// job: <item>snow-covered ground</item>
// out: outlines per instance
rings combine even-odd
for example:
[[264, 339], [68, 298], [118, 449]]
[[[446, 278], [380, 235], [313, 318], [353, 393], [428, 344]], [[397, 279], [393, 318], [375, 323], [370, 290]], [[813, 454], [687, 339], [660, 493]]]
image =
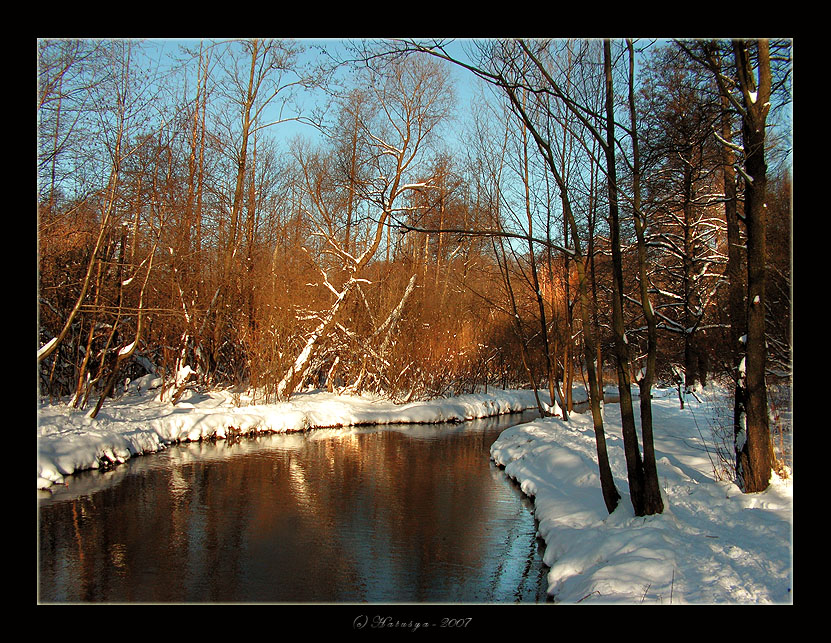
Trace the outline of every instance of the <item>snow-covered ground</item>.
[[702, 395], [702, 403], [688, 396], [683, 412], [676, 396], [668, 393], [653, 400], [656, 459], [666, 509], [659, 515], [635, 518], [629, 498], [618, 404], [604, 404], [604, 420], [612, 469], [622, 500], [611, 516], [607, 513], [600, 491], [594, 433], [590, 414], [573, 414], [568, 424], [556, 419], [539, 420], [506, 429], [491, 448], [492, 458], [533, 497], [539, 533], [546, 543], [544, 560], [549, 567], [549, 594], [562, 603], [725, 604], [792, 603], [793, 475], [783, 479], [774, 474], [771, 486], [763, 493], [742, 494], [734, 483], [715, 478], [720, 469], [709, 424], [717, 411], [718, 397]]
[[[540, 535], [546, 541], [545, 560], [550, 567], [549, 592], [562, 603], [789, 603], [793, 601], [792, 580], [793, 477], [775, 477], [769, 489], [759, 494], [742, 494], [732, 482], [717, 479], [710, 424], [718, 410], [711, 397], [689, 398], [682, 411], [674, 394], [657, 391], [653, 406], [658, 467], [666, 507], [662, 515], [635, 518], [629, 501], [618, 404], [604, 404], [607, 439], [616, 484], [623, 499], [612, 516], [606, 512], [600, 492], [591, 414], [572, 414], [568, 424], [554, 417], [508, 428], [491, 447], [491, 457], [533, 497]], [[189, 392], [175, 405], [159, 402], [149, 378], [134, 384], [119, 400], [108, 400], [95, 420], [63, 404], [38, 406], [37, 489], [71, 483], [71, 473], [161, 450], [179, 441], [229, 437], [232, 433], [279, 432], [348, 425], [462, 421], [536, 407], [532, 391], [499, 391], [396, 406], [379, 398], [338, 396], [322, 392], [301, 393], [285, 404], [255, 405], [228, 392]]]

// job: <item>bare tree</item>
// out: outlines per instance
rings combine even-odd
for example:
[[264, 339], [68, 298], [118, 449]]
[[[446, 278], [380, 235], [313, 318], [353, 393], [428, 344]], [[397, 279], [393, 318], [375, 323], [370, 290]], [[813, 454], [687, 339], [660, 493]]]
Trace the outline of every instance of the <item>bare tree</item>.
[[[82, 203], [94, 198], [99, 205], [100, 213], [98, 227], [77, 297], [74, 304], [67, 314], [60, 332], [38, 349], [38, 363], [51, 356], [69, 332], [85, 301], [98, 263], [101, 259], [101, 252], [119, 216], [117, 205], [124, 161], [141, 147], [147, 139], [130, 137], [141, 121], [149, 117], [145, 109], [151, 99], [147, 93], [147, 89], [133, 67], [132, 56], [135, 51], [135, 45], [128, 41], [116, 41], [108, 44], [98, 60], [96, 70], [108, 65], [108, 73], [101, 81], [89, 85], [83, 90], [89, 92], [90, 113], [86, 117], [91, 121], [97, 121], [97, 137], [101, 144], [102, 158], [98, 166], [106, 173], [106, 179], [98, 191], [81, 197]], [[89, 148], [96, 147], [89, 141]]]
[[[736, 388], [734, 422], [737, 485], [745, 492], [758, 492], [768, 488], [775, 459], [768, 424], [767, 392], [765, 379], [767, 357], [765, 319], [767, 196], [767, 122], [776, 90], [784, 84], [789, 72], [790, 46], [789, 42], [775, 42], [775, 49], [785, 55], [771, 56], [771, 40], [761, 39], [756, 41], [736, 40], [731, 42], [732, 56], [723, 54], [719, 43], [712, 42], [697, 46], [680, 43], [689, 56], [709, 69], [718, 86], [723, 108], [728, 106], [738, 114], [742, 127], [742, 145], [736, 145], [728, 135], [728, 117], [724, 116], [721, 140], [725, 166], [735, 167], [743, 179], [744, 211], [738, 218], [744, 222], [746, 231], [746, 291], [741, 293], [744, 309], [739, 308], [740, 294], [735, 290], [731, 295], [731, 325], [744, 324], [731, 333], [740, 340], [736, 356]], [[727, 199], [728, 234], [736, 241], [732, 199]], [[733, 275], [738, 270], [739, 256], [732, 254], [729, 269]], [[725, 169], [726, 189], [732, 189], [731, 169]], [[731, 57], [733, 65], [731, 72], [726, 63]], [[783, 72], [774, 62], [786, 65]]]
[[[549, 138], [522, 103], [520, 89], [528, 86], [535, 95], [548, 95], [562, 103], [598, 144], [604, 155], [608, 195], [613, 267], [613, 326], [624, 439], [632, 502], [637, 516], [663, 511], [650, 432], [645, 433], [645, 457], [651, 460], [644, 466], [634, 419], [630, 383], [630, 358], [623, 313], [624, 286], [623, 281], [619, 215], [620, 187], [617, 179], [616, 148], [619, 143], [616, 132], [611, 46], [610, 40], [603, 43], [603, 57], [605, 113], [596, 113], [562, 90], [538, 54], [545, 51], [545, 43], [527, 43], [521, 40], [497, 44], [487, 55], [484, 64], [475, 65], [454, 60], [440, 45], [428, 46], [413, 41], [406, 43], [408, 47], [452, 60], [503, 90], [534, 139], [560, 191], [564, 212], [571, 222], [575, 259], [579, 256], [578, 233], [572, 212], [568, 186], [559, 170]], [[595, 347], [592, 342], [584, 342], [590, 373], [590, 394], [594, 416], [602, 487], [607, 506], [611, 512], [617, 504], [619, 498], [609, 471], [599, 404], [602, 395], [592, 368], [595, 356]], [[580, 276], [585, 311], [589, 311], [587, 287], [584, 275]], [[523, 59], [530, 61], [537, 77], [528, 75]], [[590, 324], [584, 323], [584, 334]]]
[[643, 509], [645, 513], [659, 513], [663, 511], [663, 502], [658, 484], [657, 466], [654, 450], [652, 406], [651, 402], [652, 390], [655, 380], [657, 356], [657, 325], [650, 295], [651, 285], [648, 273], [647, 253], [645, 232], [646, 218], [642, 209], [640, 148], [635, 98], [635, 64], [634, 43], [630, 38], [626, 43], [629, 56], [629, 69], [628, 100], [630, 115], [630, 135], [632, 143], [632, 209], [637, 240], [638, 262], [638, 272], [640, 283], [640, 301], [647, 327], [647, 352], [646, 365], [638, 376], [641, 428], [644, 452], [643, 463], [645, 496]]
[[[611, 41], [605, 40], [603, 44], [603, 66], [605, 81], [605, 117], [593, 113], [564, 93], [527, 42], [518, 41], [523, 53], [532, 61], [546, 83], [545, 91], [562, 101], [597, 141], [603, 152], [605, 164], [611, 238], [610, 242], [613, 266], [612, 279], [612, 297], [614, 344], [617, 368], [624, 444], [632, 502], [636, 515], [647, 515], [661, 512], [663, 507], [659, 488], [652, 441], [651, 426], [641, 433], [645, 449], [642, 456], [634, 418], [630, 381], [630, 353], [623, 313], [624, 289], [620, 231], [620, 210], [621, 190], [617, 176], [616, 151], [618, 140], [616, 130]], [[649, 305], [648, 299], [643, 303], [645, 307]]]
[[216, 291], [213, 298], [215, 313], [213, 344], [214, 365], [219, 357], [219, 352], [228, 339], [226, 335], [231, 324], [229, 313], [234, 295], [232, 286], [240, 281], [238, 255], [244, 235], [243, 219], [246, 211], [246, 181], [250, 173], [253, 160], [250, 150], [256, 131], [299, 117], [285, 115], [295, 89], [311, 82], [297, 70], [297, 57], [302, 49], [295, 43], [286, 39], [255, 39], [214, 44], [223, 52], [218, 57], [223, 67], [223, 74], [217, 85], [217, 97], [223, 100], [227, 111], [222, 122], [227, 159], [231, 162], [232, 191], [228, 196], [227, 225], [223, 225], [221, 256]]
[[342, 240], [327, 231], [326, 221], [331, 219], [327, 213], [327, 204], [311, 192], [314, 210], [307, 213], [324, 245], [325, 252], [337, 259], [345, 276], [342, 285], [334, 285], [325, 269], [319, 266], [324, 288], [335, 298], [328, 308], [316, 314], [317, 324], [308, 336], [294, 362], [284, 374], [275, 388], [278, 398], [284, 399], [290, 396], [302, 382], [302, 378], [320, 344], [329, 337], [337, 325], [340, 311], [362, 284], [370, 282], [363, 273], [377, 253], [393, 216], [405, 209], [405, 195], [414, 189], [426, 187], [425, 183], [410, 183], [409, 178], [415, 170], [429, 136], [447, 115], [449, 106], [448, 78], [446, 70], [433, 60], [392, 61], [385, 69], [383, 74], [370, 74], [370, 94], [378, 107], [377, 120], [360, 123], [361, 135], [372, 152], [369, 163], [373, 174], [359, 184], [361, 199], [375, 210], [366, 243], [360, 244], [355, 237], [351, 251], [345, 250]]
[[676, 46], [658, 49], [648, 63], [641, 93], [643, 118], [647, 124], [648, 158], [651, 228], [649, 239], [650, 248], [661, 260], [654, 260], [656, 307], [661, 329], [682, 337], [684, 378], [689, 391], [706, 382], [711, 369], [706, 340], [708, 330], [719, 327], [715, 301], [724, 284], [723, 267], [726, 260], [724, 238], [725, 226], [721, 211], [723, 200], [719, 148], [712, 134], [719, 108], [708, 91], [713, 84], [709, 74], [682, 54]]
[[[607, 509], [611, 513], [617, 507], [620, 497], [613, 480], [608, 458], [601, 408], [603, 393], [595, 370], [601, 366], [595, 362], [597, 352], [593, 330], [589, 316], [590, 306], [589, 302], [588, 281], [586, 277], [584, 257], [581, 248], [581, 236], [572, 207], [569, 187], [560, 171], [551, 142], [545, 138], [522, 105], [517, 96], [515, 84], [500, 74], [494, 74], [491, 79], [504, 90], [513, 106], [521, 116], [525, 126], [532, 135], [558, 187], [564, 215], [569, 223], [573, 247], [574, 261], [578, 271], [578, 282], [580, 290], [585, 356], [589, 379], [589, 392], [595, 433], [602, 492]], [[557, 96], [562, 96], [556, 84], [546, 73], [546, 77]], [[545, 73], [545, 69], [535, 57], [530, 57], [536, 67]], [[580, 121], [588, 125], [583, 114], [573, 110]], [[527, 56], [530, 52], [523, 43], [519, 44]]]
[[[521, 127], [522, 181], [524, 188], [524, 200], [527, 229], [529, 237], [528, 248], [531, 282], [539, 313], [540, 334], [542, 341], [543, 356], [545, 361], [549, 392], [552, 407], [559, 407], [564, 419], [568, 420], [568, 410], [559, 387], [555, 361], [549, 339], [549, 329], [537, 265], [536, 250], [533, 243], [530, 239], [533, 235], [534, 227], [531, 200], [531, 184], [529, 168], [529, 147], [528, 132], [526, 128]], [[522, 101], [526, 101], [527, 97], [523, 94]]]

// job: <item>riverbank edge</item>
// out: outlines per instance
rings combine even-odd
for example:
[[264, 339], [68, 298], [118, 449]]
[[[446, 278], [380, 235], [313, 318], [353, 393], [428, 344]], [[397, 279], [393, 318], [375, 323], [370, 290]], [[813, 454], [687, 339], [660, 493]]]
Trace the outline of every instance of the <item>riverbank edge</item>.
[[37, 415], [37, 490], [46, 491], [54, 485], [66, 484], [66, 478], [80, 471], [109, 469], [135, 457], [157, 453], [177, 444], [210, 440], [232, 440], [275, 433], [299, 433], [321, 429], [397, 425], [419, 425], [462, 422], [523, 412], [538, 408], [534, 390], [492, 390], [488, 393], [469, 394], [399, 405], [380, 398], [341, 396], [318, 391], [301, 394], [294, 401], [265, 405], [239, 405], [226, 391], [201, 391], [177, 405], [161, 403], [147, 392], [115, 401], [94, 419], [64, 403], [39, 405]]

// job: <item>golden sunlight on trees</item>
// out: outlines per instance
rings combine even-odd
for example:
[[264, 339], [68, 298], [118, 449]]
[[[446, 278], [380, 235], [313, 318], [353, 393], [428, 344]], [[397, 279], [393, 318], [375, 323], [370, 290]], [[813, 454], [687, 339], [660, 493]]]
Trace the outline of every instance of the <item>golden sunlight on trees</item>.
[[[745, 491], [764, 489], [772, 466], [765, 389], [768, 381], [791, 377], [791, 177], [785, 113], [790, 99], [790, 41], [485, 40], [464, 42], [397, 40], [345, 44], [266, 39], [175, 43], [44, 39], [38, 42], [38, 374], [40, 395], [98, 413], [107, 400], [147, 375], [163, 380], [159, 400], [175, 405], [188, 387], [228, 387], [264, 402], [285, 400], [312, 386], [340, 394], [372, 393], [401, 402], [500, 387], [534, 387], [540, 412], [564, 419], [585, 410], [592, 414], [603, 498], [610, 512], [622, 498], [612, 479], [602, 411], [604, 387], [615, 385], [620, 393], [630, 494], [637, 515], [662, 512], [652, 441], [651, 396], [653, 385], [685, 387], [691, 394], [711, 379], [728, 378], [736, 390], [735, 427], [737, 470]], [[630, 390], [640, 386], [638, 423]], [[459, 73], [472, 83], [471, 93], [460, 92]]]

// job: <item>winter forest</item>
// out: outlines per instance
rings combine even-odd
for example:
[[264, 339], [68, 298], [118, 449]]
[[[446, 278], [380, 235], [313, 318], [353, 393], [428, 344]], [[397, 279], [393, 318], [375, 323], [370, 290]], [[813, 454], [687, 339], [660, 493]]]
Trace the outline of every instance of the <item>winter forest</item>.
[[605, 385], [618, 386], [630, 492], [636, 515], [661, 513], [648, 392], [658, 385], [690, 394], [714, 381], [730, 389], [736, 482], [744, 492], [764, 491], [781, 461], [769, 425], [771, 398], [790, 384], [792, 356], [792, 41], [608, 40], [157, 41], [41, 39], [37, 44], [38, 397], [97, 415], [133, 381], [151, 373], [164, 379], [160, 398], [174, 405], [191, 386], [228, 389], [263, 404], [285, 401], [310, 388], [342, 395], [370, 393], [400, 403], [499, 389], [534, 389], [540, 415], [570, 417], [578, 385], [588, 393], [604, 502], [611, 513], [620, 498], [607, 465], [601, 404]]

